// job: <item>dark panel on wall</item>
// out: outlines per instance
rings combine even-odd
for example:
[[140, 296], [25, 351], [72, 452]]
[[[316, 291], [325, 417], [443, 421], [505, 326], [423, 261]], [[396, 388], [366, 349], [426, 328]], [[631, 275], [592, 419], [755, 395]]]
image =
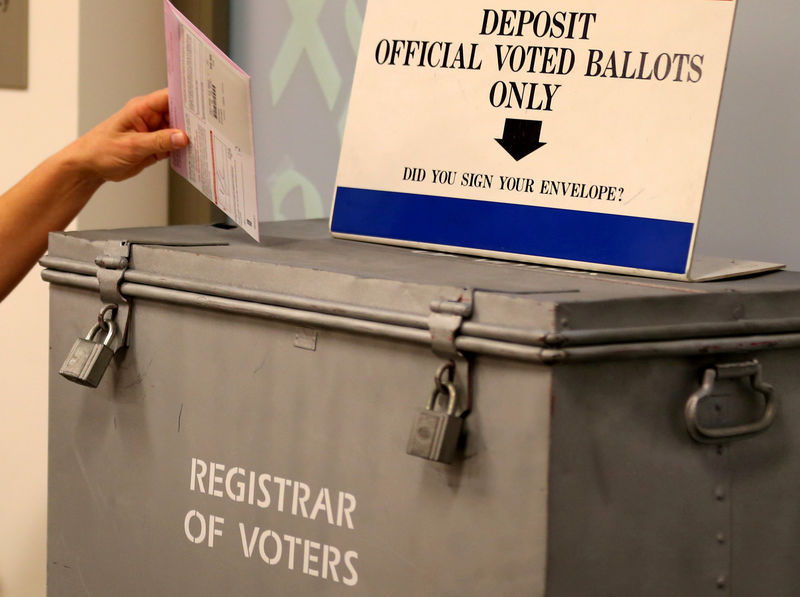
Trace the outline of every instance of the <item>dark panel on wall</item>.
[[0, 0], [0, 87], [4, 88], [25, 89], [28, 85], [28, 57], [29, 13], [28, 0]]
[[[226, 221], [226, 216], [186, 180], [170, 170], [169, 197], [169, 225], [214, 223]], [[227, 53], [229, 44], [229, 0], [172, 0], [173, 5], [188, 18], [221, 49]]]

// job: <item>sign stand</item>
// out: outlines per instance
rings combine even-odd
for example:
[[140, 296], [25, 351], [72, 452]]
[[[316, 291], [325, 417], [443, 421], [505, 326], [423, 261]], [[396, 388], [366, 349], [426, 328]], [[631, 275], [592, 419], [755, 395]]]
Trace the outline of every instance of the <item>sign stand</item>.
[[371, 0], [367, 9], [335, 191], [330, 232], [338, 237], [657, 278], [701, 281], [781, 269], [782, 265], [693, 256], [736, 7], [736, 0], [619, 0], [612, 5], [584, 0], [565, 6], [563, 0], [542, 0], [534, 10], [523, 1], [450, 0], [434, 3], [422, 0]]

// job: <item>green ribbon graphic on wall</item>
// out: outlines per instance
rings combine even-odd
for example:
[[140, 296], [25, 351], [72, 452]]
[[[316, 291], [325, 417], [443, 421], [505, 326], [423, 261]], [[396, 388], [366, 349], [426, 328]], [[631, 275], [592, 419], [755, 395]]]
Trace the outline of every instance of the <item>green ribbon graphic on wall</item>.
[[329, 109], [333, 109], [341, 88], [342, 79], [332, 54], [319, 25], [318, 21], [326, 0], [287, 0], [292, 16], [292, 23], [277, 57], [270, 75], [273, 105], [277, 105], [294, 73], [302, 55], [306, 53], [328, 104]]

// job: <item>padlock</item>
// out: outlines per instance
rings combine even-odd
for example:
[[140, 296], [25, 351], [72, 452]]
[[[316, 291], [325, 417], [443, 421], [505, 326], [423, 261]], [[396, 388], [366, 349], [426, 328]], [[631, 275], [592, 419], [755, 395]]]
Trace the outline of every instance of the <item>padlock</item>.
[[[78, 384], [94, 388], [98, 386], [114, 355], [110, 345], [114, 338], [116, 331], [116, 327], [113, 321], [104, 320], [102, 323], [98, 322], [84, 338], [79, 338], [74, 344], [59, 372], [63, 377]], [[108, 331], [103, 343], [99, 343], [94, 340], [95, 336], [107, 325]]]
[[427, 408], [419, 413], [412, 428], [407, 448], [407, 453], [422, 458], [448, 464], [452, 463], [455, 459], [458, 443], [463, 427], [463, 418], [455, 415], [458, 398], [455, 387], [451, 381], [441, 385], [446, 389], [448, 398], [447, 412], [436, 410], [436, 405], [439, 395], [444, 393], [438, 385], [432, 395]]

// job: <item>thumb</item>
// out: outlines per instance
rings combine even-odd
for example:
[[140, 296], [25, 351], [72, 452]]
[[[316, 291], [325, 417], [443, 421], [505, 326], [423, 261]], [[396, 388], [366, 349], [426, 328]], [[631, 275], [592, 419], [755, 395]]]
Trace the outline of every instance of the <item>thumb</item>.
[[166, 153], [171, 151], [185, 148], [189, 143], [189, 139], [185, 132], [178, 129], [164, 129], [150, 133], [143, 133], [139, 135], [139, 149], [145, 155]]

